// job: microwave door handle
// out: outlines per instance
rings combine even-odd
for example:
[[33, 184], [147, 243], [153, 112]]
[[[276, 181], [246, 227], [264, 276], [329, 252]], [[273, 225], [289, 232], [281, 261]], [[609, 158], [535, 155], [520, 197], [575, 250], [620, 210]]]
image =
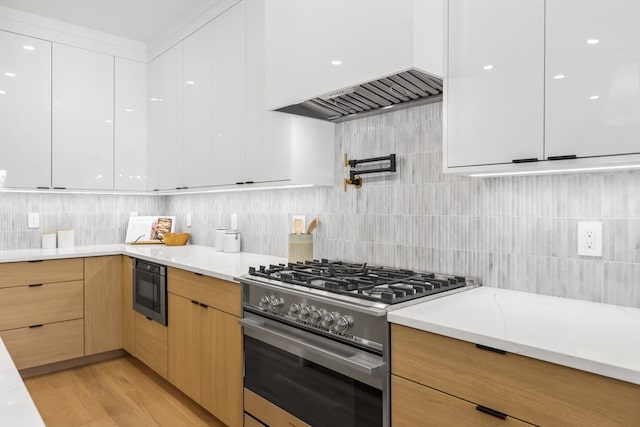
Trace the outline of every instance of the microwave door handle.
[[[270, 328], [261, 323], [251, 319], [243, 318], [237, 322], [245, 328], [245, 334], [267, 343], [283, 350], [327, 367], [336, 364], [353, 371], [372, 376], [376, 376], [380, 375], [384, 372], [386, 365], [384, 362], [377, 363], [355, 357], [346, 357], [330, 350], [319, 347], [313, 343], [308, 342], [304, 340]], [[328, 361], [329, 366], [326, 366]]]

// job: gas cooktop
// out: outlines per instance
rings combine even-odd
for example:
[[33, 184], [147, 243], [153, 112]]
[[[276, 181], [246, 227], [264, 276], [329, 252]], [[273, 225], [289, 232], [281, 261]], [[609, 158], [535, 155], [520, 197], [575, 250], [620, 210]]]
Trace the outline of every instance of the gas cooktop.
[[272, 283], [280, 283], [305, 287], [365, 300], [380, 302], [386, 304], [396, 304], [470, 285], [478, 284], [476, 280], [460, 276], [456, 276], [369, 265], [365, 263], [361, 264], [322, 259], [300, 263], [294, 263], [264, 266], [258, 268], [250, 267], [249, 275], [258, 278], [268, 279]]

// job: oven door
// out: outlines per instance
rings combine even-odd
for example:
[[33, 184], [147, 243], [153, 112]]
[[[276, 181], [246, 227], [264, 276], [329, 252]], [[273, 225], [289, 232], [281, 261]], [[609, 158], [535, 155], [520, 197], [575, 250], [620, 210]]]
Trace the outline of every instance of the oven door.
[[134, 269], [134, 293], [133, 297], [134, 301], [134, 309], [148, 317], [166, 326], [167, 325], [166, 308], [166, 278], [162, 276], [150, 273], [142, 270]]
[[[280, 408], [291, 415], [314, 427], [372, 427], [388, 425], [382, 421], [389, 416], [384, 408], [383, 391], [386, 387], [387, 368], [382, 357], [278, 322], [245, 312], [245, 316], [240, 322], [244, 328], [245, 388]], [[267, 425], [269, 420], [262, 419]], [[250, 414], [252, 409], [246, 408]]]

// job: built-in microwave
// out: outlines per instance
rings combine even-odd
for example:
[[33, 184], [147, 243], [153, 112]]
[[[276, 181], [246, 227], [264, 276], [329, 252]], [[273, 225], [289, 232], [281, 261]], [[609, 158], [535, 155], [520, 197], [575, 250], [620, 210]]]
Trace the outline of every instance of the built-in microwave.
[[167, 326], [167, 293], [166, 266], [153, 263], [138, 259], [134, 259], [133, 284], [133, 308], [150, 319]]

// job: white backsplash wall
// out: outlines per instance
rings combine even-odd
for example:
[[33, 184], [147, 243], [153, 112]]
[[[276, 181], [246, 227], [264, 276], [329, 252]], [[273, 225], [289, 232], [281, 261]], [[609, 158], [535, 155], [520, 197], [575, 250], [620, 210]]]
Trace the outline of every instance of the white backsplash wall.
[[[636, 307], [640, 307], [640, 172], [473, 179], [442, 174], [442, 104], [437, 103], [343, 123], [337, 125], [336, 184], [335, 188], [321, 188], [167, 196], [167, 212], [178, 216], [178, 227], [192, 233], [192, 243], [213, 246], [215, 226], [228, 223], [230, 214], [236, 211], [244, 250], [285, 257], [292, 214], [306, 214], [307, 222], [315, 216], [320, 216], [320, 225], [315, 233], [315, 257], [374, 263], [391, 266], [479, 277], [486, 285], [525, 291]], [[364, 187], [343, 192], [342, 179], [348, 176], [348, 170], [341, 166], [344, 152], [351, 158], [368, 158], [396, 153], [398, 173], [364, 177]], [[601, 259], [577, 256], [577, 224], [578, 220], [603, 220], [604, 254]], [[186, 229], [184, 221], [188, 212], [192, 213], [193, 228]]]
[[[13, 193], [0, 192], [0, 250], [41, 248], [41, 233], [64, 228], [71, 228], [75, 230], [75, 246], [85, 245], [123, 243], [130, 212], [137, 212], [141, 215], [154, 215], [165, 214], [166, 197], [150, 196], [101, 195], [73, 194]], [[40, 214], [40, 228], [30, 230], [27, 226], [28, 212], [36, 212]]]

